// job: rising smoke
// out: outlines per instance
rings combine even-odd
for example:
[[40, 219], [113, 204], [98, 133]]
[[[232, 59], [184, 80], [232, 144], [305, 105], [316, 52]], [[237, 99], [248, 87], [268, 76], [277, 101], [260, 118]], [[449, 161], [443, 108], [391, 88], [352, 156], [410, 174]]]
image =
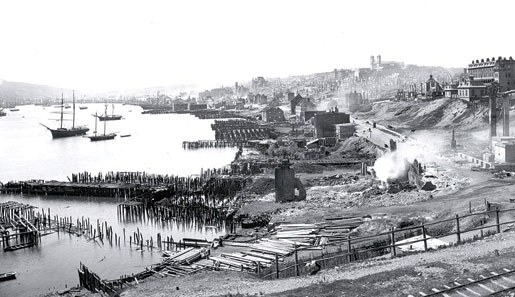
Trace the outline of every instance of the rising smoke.
[[374, 164], [373, 168], [378, 179], [386, 184], [397, 181], [405, 177], [406, 177], [409, 167], [408, 161], [410, 164], [416, 159], [423, 164], [429, 162], [434, 161], [435, 157], [433, 153], [426, 148], [428, 147], [419, 141], [412, 139], [397, 144], [397, 150], [393, 152], [388, 151], [378, 158]]

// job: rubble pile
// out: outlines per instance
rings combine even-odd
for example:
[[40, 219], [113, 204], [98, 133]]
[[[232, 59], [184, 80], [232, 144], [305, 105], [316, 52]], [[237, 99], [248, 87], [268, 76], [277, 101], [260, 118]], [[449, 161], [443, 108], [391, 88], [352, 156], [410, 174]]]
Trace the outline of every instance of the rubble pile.
[[513, 177], [515, 176], [515, 172], [508, 172], [504, 170], [496, 172], [493, 173], [494, 178], [501, 179], [510, 178], [508, 177]]
[[334, 174], [336, 175], [329, 175], [314, 179], [313, 180], [309, 180], [308, 184], [312, 185], [323, 186], [331, 186], [336, 185], [349, 184], [357, 182], [360, 178], [358, 175]]

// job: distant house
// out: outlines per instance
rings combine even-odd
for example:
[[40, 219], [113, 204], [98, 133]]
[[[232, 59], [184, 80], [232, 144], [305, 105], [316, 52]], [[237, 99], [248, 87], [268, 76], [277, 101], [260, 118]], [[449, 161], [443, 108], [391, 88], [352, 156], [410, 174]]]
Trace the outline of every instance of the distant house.
[[335, 112], [327, 112], [329, 113], [318, 114], [314, 116], [315, 136], [317, 138], [324, 138], [329, 137], [336, 138], [336, 129], [335, 125], [341, 124], [345, 124], [350, 123], [350, 115], [345, 113]]
[[444, 89], [444, 94], [445, 98], [459, 98], [458, 91], [459, 82], [454, 83], [454, 82], [450, 84], [445, 86]]
[[176, 111], [183, 111], [188, 110], [189, 106], [189, 103], [186, 101], [182, 99], [174, 99], [172, 102], [173, 110]]
[[345, 123], [347, 124], [339, 124], [335, 125], [336, 131], [336, 139], [339, 140], [344, 140], [349, 138], [353, 136], [355, 132], [355, 128], [354, 124], [350, 123]]
[[298, 94], [290, 100], [291, 112], [292, 115], [295, 115], [296, 113], [296, 109], [297, 105], [298, 105], [305, 99], [299, 94]]
[[285, 118], [283, 110], [277, 107], [268, 107], [262, 110], [262, 120], [266, 122], [276, 122], [285, 121]]
[[425, 86], [425, 90], [426, 98], [436, 98], [444, 96], [444, 91], [440, 84], [434, 79], [432, 75], [430, 75], [430, 78], [426, 81]]
[[475, 80], [472, 75], [469, 79], [461, 82], [460, 83], [457, 88], [459, 98], [468, 101], [473, 101], [480, 100], [481, 97], [487, 95], [487, 87], [483, 81]]
[[317, 105], [312, 102], [311, 101], [309, 98], [304, 98], [304, 100], [300, 103], [301, 109], [301, 119], [305, 121], [309, 120], [309, 118], [306, 118], [306, 113], [313, 112], [317, 112]]

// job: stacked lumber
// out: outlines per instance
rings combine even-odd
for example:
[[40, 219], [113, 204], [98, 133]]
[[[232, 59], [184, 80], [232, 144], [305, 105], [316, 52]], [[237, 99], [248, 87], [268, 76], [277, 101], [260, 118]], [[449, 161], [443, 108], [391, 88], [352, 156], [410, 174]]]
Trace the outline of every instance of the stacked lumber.
[[162, 276], [166, 275], [181, 276], [188, 275], [196, 272], [200, 270], [204, 269], [204, 267], [198, 265], [192, 264], [209, 255], [209, 250], [205, 248], [197, 249], [192, 248], [188, 248], [184, 250], [173, 254], [169, 254], [169, 257], [163, 260], [161, 269], [162, 273], [158, 273], [157, 271], [153, 271], [153, 272]]
[[326, 222], [314, 224], [280, 224], [271, 232], [271, 236], [267, 238], [262, 238], [253, 244], [230, 241], [225, 241], [224, 244], [230, 246], [248, 247], [248, 250], [235, 253], [222, 253], [220, 256], [208, 258], [212, 261], [212, 267], [228, 270], [246, 270], [257, 271], [258, 267], [270, 267], [277, 260], [282, 261], [286, 257], [292, 254], [296, 248], [321, 248], [317, 246], [326, 244], [337, 241], [346, 240], [352, 229], [356, 228], [363, 223], [362, 217], [342, 217], [340, 218], [327, 218]]
[[162, 262], [165, 264], [178, 264], [176, 265], [185, 264], [190, 264], [195, 262], [202, 258], [206, 257], [209, 253], [209, 250], [205, 248], [197, 249], [195, 249], [191, 247], [172, 255], [171, 255]]
[[333, 242], [337, 241], [341, 241], [347, 239], [351, 231], [359, 226], [363, 223], [363, 217], [338, 217], [336, 218], [327, 218], [325, 222], [320, 226], [319, 238], [315, 245], [324, 245]]

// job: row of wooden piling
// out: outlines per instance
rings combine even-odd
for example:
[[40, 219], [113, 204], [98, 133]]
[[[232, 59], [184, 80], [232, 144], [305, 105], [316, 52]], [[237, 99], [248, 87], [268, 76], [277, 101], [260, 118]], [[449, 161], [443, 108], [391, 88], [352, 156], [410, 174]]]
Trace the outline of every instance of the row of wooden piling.
[[52, 195], [75, 196], [82, 196], [140, 198], [145, 198], [151, 203], [167, 198], [180, 204], [187, 203], [188, 201], [196, 203], [200, 200], [204, 200], [207, 203], [211, 201], [223, 201], [224, 198], [234, 196], [237, 191], [241, 190], [245, 183], [245, 179], [237, 176], [225, 177], [211, 177], [206, 179], [206, 175], [198, 177], [175, 177], [164, 180], [160, 179], [153, 181], [157, 183], [168, 183], [161, 186], [143, 186], [131, 184], [89, 184], [53, 182], [9, 182], [0, 190], [4, 193], [17, 194]]
[[224, 148], [241, 147], [246, 145], [246, 142], [223, 141], [218, 140], [199, 140], [195, 141], [183, 141], [182, 145], [183, 149], [190, 149], [188, 150], [195, 149], [218, 148]]
[[147, 221], [163, 226], [175, 222], [180, 222], [183, 228], [191, 229], [195, 228], [199, 231], [206, 226], [218, 229], [227, 226], [233, 230], [235, 229], [232, 214], [228, 210], [212, 208], [202, 205], [195, 207], [188, 207], [188, 208], [163, 205], [156, 205], [152, 207], [146, 207], [142, 204], [127, 203], [118, 204], [118, 216], [120, 221], [129, 223]]

